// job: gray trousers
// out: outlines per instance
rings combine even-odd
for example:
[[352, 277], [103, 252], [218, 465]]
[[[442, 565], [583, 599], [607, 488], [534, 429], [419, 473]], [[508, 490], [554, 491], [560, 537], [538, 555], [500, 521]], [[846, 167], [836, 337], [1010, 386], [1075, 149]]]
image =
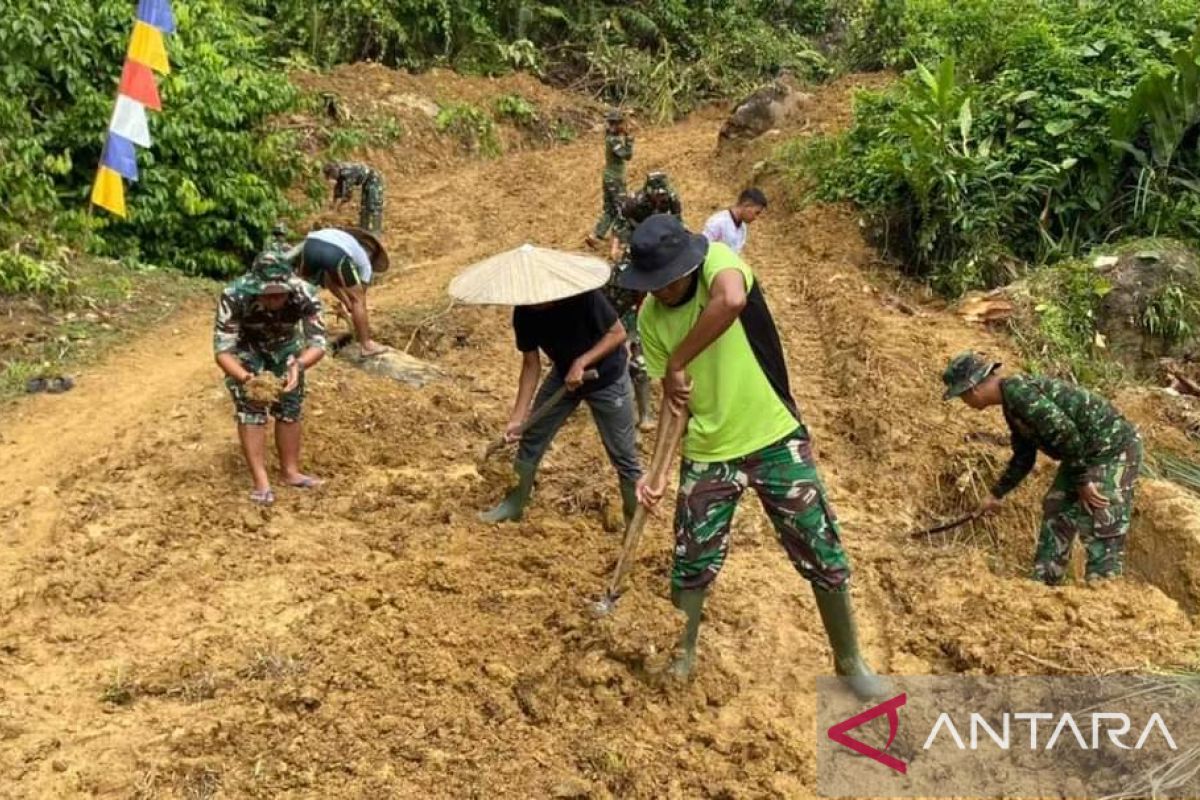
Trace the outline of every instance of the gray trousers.
[[[581, 403], [587, 402], [610, 460], [622, 479], [636, 481], [642, 473], [636, 441], [636, 417], [631, 380], [626, 370], [619, 380], [604, 388], [582, 397], [568, 393], [543, 417], [532, 425], [521, 438], [517, 454], [517, 461], [536, 466], [540, 462], [557, 432]], [[553, 368], [539, 389], [533, 407], [538, 408], [563, 385], [561, 378]]]

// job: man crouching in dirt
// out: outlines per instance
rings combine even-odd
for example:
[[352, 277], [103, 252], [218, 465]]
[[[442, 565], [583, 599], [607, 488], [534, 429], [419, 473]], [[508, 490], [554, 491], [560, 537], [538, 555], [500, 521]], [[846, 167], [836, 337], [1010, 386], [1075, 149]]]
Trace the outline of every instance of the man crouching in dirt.
[[[238, 434], [253, 481], [252, 502], [262, 505], [272, 505], [274, 497], [266, 467], [266, 427], [268, 412], [276, 419], [275, 434], [283, 480], [292, 487], [313, 488], [321, 482], [300, 472], [301, 418], [305, 372], [323, 358], [327, 344], [321, 304], [314, 290], [291, 271], [290, 265], [276, 253], [268, 250], [256, 259], [251, 272], [230, 283], [221, 295], [215, 320], [214, 347], [216, 362], [227, 376], [225, 381], [235, 404]], [[258, 372], [273, 374], [283, 383], [274, 402], [252, 399], [251, 380]]]
[[[748, 488], [756, 492], [796, 570], [812, 583], [816, 602], [832, 647], [836, 671], [861, 698], [877, 697], [888, 690], [887, 682], [874, 674], [860, 655], [849, 590], [850, 566], [840, 541], [839, 526], [817, 471], [808, 432], [792, 397], [781, 343], [756, 275], [729, 247], [688, 231], [678, 219], [666, 214], [652, 216], [635, 230], [631, 242], [631, 264], [618, 280], [626, 289], [649, 292], [638, 319], [649, 374], [663, 380], [664, 413], [691, 413], [684, 444], [675, 521], [676, 546], [672, 574], [672, 600], [687, 616], [680, 657], [671, 667], [675, 675], [686, 678], [693, 668], [702, 608], [709, 588], [725, 562], [736, 504]], [[640, 501], [651, 508], [661, 500], [665, 486], [649, 486], [644, 477], [637, 487]]]
[[1142, 443], [1136, 428], [1105, 399], [1085, 389], [1051, 378], [1026, 374], [1003, 378], [997, 373], [1001, 365], [969, 351], [955, 357], [944, 372], [945, 399], [959, 398], [976, 411], [1000, 405], [1011, 433], [1013, 455], [1003, 475], [978, 510], [979, 515], [992, 514], [1033, 469], [1039, 449], [1061, 464], [1043, 503], [1043, 515], [1032, 578], [1055, 586], [1065, 578], [1073, 540], [1078, 536], [1086, 552], [1086, 580], [1116, 577], [1123, 573], [1126, 538], [1132, 511], [1134, 490], [1142, 459]]
[[[631, 382], [627, 370], [626, 332], [614, 308], [598, 288], [587, 292], [548, 303], [515, 306], [513, 314], [513, 325], [522, 360], [517, 396], [504, 436], [510, 442], [519, 441], [514, 467], [519, 482], [497, 506], [479, 516], [484, 522], [520, 521], [533, 491], [536, 469], [559, 429], [583, 401], [589, 406], [608, 456], [618, 474], [626, 525], [637, 508], [636, 483], [642, 474], [637, 446]], [[534, 408], [543, 409], [557, 395], [558, 399], [522, 434], [517, 434]], [[541, 370], [539, 350], [548, 356], [553, 366], [538, 390], [537, 385]], [[594, 369], [597, 375], [589, 381], [584, 373]]]

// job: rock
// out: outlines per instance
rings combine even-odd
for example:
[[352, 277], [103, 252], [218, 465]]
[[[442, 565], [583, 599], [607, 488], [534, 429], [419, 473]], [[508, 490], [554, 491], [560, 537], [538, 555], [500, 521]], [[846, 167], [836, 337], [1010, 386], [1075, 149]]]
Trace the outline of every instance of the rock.
[[756, 91], [738, 103], [719, 133], [719, 147], [736, 140], [750, 140], [780, 128], [794, 112], [811, 102], [812, 96], [797, 90], [786, 75], [766, 86]]
[[1192, 301], [1200, 300], [1200, 256], [1182, 244], [1167, 242], [1158, 250], [1109, 257], [1105, 261], [1106, 266], [1100, 266], [1101, 258], [1095, 261], [1098, 271], [1112, 286], [1101, 300], [1096, 316], [1096, 331], [1104, 338], [1109, 356], [1120, 362], [1138, 377], [1147, 378], [1155, 376], [1158, 371], [1158, 360], [1164, 358], [1183, 358], [1200, 350], [1200, 338], [1194, 336], [1182, 341], [1170, 341], [1149, 331], [1144, 323], [1147, 310], [1165, 289], [1171, 286], [1179, 286]]
[[515, 682], [517, 676], [516, 672], [507, 666], [499, 662], [489, 662], [483, 666], [484, 673], [489, 677], [507, 684], [511, 684]]
[[591, 794], [591, 787], [589, 783], [579, 778], [572, 778], [561, 782], [554, 787], [551, 792], [552, 797], [567, 800], [572, 800], [578, 798], [588, 798]]
[[338, 357], [369, 373], [392, 379], [413, 387], [420, 388], [444, 377], [444, 373], [436, 366], [401, 351], [391, 349], [381, 354], [365, 358], [361, 356], [357, 343], [344, 348], [337, 353]]

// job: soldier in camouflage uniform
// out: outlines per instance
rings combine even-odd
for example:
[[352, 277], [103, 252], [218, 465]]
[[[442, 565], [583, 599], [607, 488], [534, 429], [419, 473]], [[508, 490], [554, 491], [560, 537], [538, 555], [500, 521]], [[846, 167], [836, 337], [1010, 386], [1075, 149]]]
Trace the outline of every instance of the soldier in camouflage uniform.
[[627, 344], [630, 354], [629, 369], [634, 385], [640, 427], [644, 432], [654, 426], [654, 418], [651, 409], [650, 379], [646, 369], [640, 336], [637, 332], [637, 311], [644, 295], [621, 289], [618, 284], [619, 275], [628, 267], [628, 243], [636, 227], [655, 213], [668, 213], [682, 222], [682, 208], [680, 199], [671, 186], [666, 173], [656, 171], [648, 174], [642, 190], [634, 196], [623, 195], [619, 204], [620, 214], [616, 221], [610, 254], [614, 267], [606, 292], [620, 314], [629, 334]]
[[613, 109], [606, 116], [607, 129], [605, 139], [605, 165], [602, 184], [603, 198], [603, 209], [592, 233], [588, 238], [589, 245], [596, 246], [600, 240], [604, 239], [616, 223], [619, 215], [619, 200], [626, 191], [626, 173], [627, 163], [633, 156], [633, 138], [628, 132], [622, 111]]
[[654, 214], [669, 214], [682, 222], [682, 205], [680, 197], [671, 185], [669, 177], [665, 172], [655, 171], [649, 173], [641, 190], [633, 195], [627, 196], [620, 208], [621, 212], [618, 231], [618, 236], [624, 242], [628, 242], [637, 226]]
[[[681, 641], [682, 654], [671, 667], [676, 676], [687, 677], [693, 668], [704, 600], [727, 557], [734, 512], [747, 489], [757, 494], [793, 566], [810, 583], [832, 648], [836, 670], [862, 698], [879, 697], [889, 687], [871, 671], [859, 651], [849, 590], [850, 565], [840, 540], [840, 529], [817, 469], [808, 432], [791, 393], [782, 345], [757, 277], [731, 248], [687, 231], [674, 216], [658, 213], [641, 224], [632, 236], [630, 266], [618, 277], [622, 288], [649, 293], [638, 317], [649, 374], [663, 380], [664, 412], [689, 414], [675, 515], [675, 551], [672, 572], [672, 601], [688, 617]], [[662, 497], [665, 486], [652, 486], [645, 477], [637, 483], [640, 502], [653, 507]]]
[[1142, 443], [1136, 428], [1106, 400], [1087, 390], [1050, 377], [1023, 375], [1001, 378], [997, 371], [1000, 365], [968, 351], [953, 359], [943, 375], [946, 399], [961, 397], [967, 405], [978, 410], [1000, 405], [1011, 432], [1013, 454], [1009, 465], [979, 510], [982, 515], [994, 512], [1007, 494], [1017, 487], [1033, 468], [1039, 450], [1061, 463], [1043, 505], [1043, 515], [1032, 578], [1055, 586], [1064, 580], [1074, 538], [1079, 537], [1086, 554], [1086, 580], [1114, 577], [1123, 573], [1126, 540], [1132, 511], [1134, 489], [1142, 459]]
[[[228, 285], [220, 297], [214, 325], [214, 349], [216, 361], [226, 376], [225, 382], [235, 406], [239, 437], [253, 480], [252, 502], [268, 506], [275, 500], [266, 468], [266, 425], [269, 415], [276, 419], [275, 433], [283, 480], [290, 486], [309, 489], [321, 482], [300, 472], [301, 419], [305, 371], [323, 358], [327, 346], [321, 304], [314, 288], [292, 273], [290, 265], [271, 250], [263, 252], [255, 261], [251, 271]], [[277, 402], [268, 408], [256, 405], [248, 398], [246, 385], [255, 374], [267, 370], [281, 379], [284, 389]]]
[[616, 310], [627, 332], [626, 346], [629, 354], [628, 370], [633, 383], [637, 409], [638, 426], [643, 432], [652, 429], [655, 422], [651, 409], [651, 389], [642, 348], [640, 336], [637, 331], [637, 316], [644, 294], [622, 289], [618, 283], [619, 276], [628, 266], [627, 254], [623, 249], [614, 260], [614, 266], [608, 282], [604, 288], [604, 292]]
[[335, 181], [333, 199], [336, 206], [341, 206], [351, 198], [354, 187], [361, 186], [361, 197], [359, 227], [376, 234], [381, 233], [384, 202], [384, 185], [382, 177], [379, 172], [368, 166], [360, 163], [338, 163], [326, 165], [324, 172], [327, 179]]

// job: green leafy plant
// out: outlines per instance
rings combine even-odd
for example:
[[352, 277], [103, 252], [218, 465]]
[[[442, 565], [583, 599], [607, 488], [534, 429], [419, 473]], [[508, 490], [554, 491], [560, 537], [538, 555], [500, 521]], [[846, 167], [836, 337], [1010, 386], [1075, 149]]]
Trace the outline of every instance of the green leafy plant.
[[534, 126], [539, 120], [535, 105], [520, 94], [508, 94], [497, 98], [494, 105], [496, 113], [501, 119], [507, 119], [522, 127], [529, 128]]
[[58, 299], [70, 294], [73, 290], [74, 286], [65, 269], [58, 263], [36, 259], [21, 253], [10, 250], [0, 251], [0, 295], [29, 294], [51, 299]]
[[1170, 283], [1159, 288], [1146, 302], [1139, 321], [1143, 328], [1151, 334], [1173, 343], [1185, 341], [1193, 337], [1200, 329], [1200, 304], [1193, 293], [1180, 284]]
[[469, 104], [455, 104], [442, 106], [435, 118], [435, 125], [438, 131], [451, 134], [458, 138], [466, 149], [489, 158], [498, 157], [502, 151], [493, 120], [485, 111]]
[[842, 136], [780, 150], [775, 156], [808, 196], [857, 203], [897, 259], [950, 295], [1011, 280], [1015, 265], [1053, 263], [1117, 238], [1164, 235], [1200, 243], [1200, 150], [1193, 146], [1200, 129], [1200, 8], [1174, 0], [1122, 0], [1089, 6], [1084, 16], [1075, 2], [1010, 0], [907, 0], [902, 4], [865, 0], [855, 14], [882, 23], [873, 29], [863, 21], [864, 47], [883, 54], [880, 62], [910, 69], [891, 89], [859, 97], [853, 127]]
[[6, 87], [0, 106], [0, 246], [9, 245], [33, 224], [75, 231], [100, 254], [134, 255], [196, 274], [227, 275], [241, 270], [274, 221], [290, 209], [282, 191], [302, 174], [303, 160], [289, 131], [272, 131], [267, 120], [293, 107], [298, 95], [283, 73], [268, 61], [262, 36], [263, 27], [238, 5], [209, 0], [181, 0], [174, 5], [179, 31], [168, 40], [173, 72], [160, 80], [164, 111], [150, 117], [153, 147], [139, 152], [140, 180], [127, 186], [128, 219], [98, 213], [89, 221], [83, 214], [103, 143], [103, 133], [130, 33], [131, 12], [126, 0], [61, 0], [13, 0], [0, 18], [4, 57], [0, 59], [0, 82]]

